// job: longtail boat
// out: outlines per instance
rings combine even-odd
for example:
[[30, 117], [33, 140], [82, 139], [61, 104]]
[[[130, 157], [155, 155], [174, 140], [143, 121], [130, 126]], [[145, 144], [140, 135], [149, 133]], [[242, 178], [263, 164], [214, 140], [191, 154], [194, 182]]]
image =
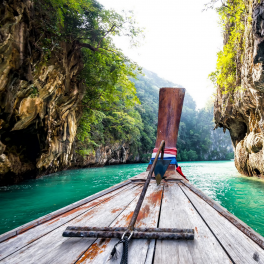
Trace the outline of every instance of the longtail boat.
[[[185, 89], [179, 88], [160, 88], [157, 137], [151, 160], [146, 171], [125, 181], [10, 231], [0, 236], [0, 263], [121, 263], [142, 263], [146, 264], [177, 263], [264, 263], [264, 238], [194, 186], [185, 178], [177, 164], [176, 158], [177, 152], [176, 145]], [[125, 254], [127, 259], [123, 260]]]

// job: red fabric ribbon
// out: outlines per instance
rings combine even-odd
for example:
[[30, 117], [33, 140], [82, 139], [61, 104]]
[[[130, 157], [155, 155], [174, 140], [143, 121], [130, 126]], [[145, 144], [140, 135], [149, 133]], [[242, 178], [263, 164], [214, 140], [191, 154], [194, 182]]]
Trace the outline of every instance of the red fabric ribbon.
[[[175, 148], [165, 148], [164, 153], [165, 154], [169, 154], [177, 156], [177, 149]], [[154, 148], [153, 151], [153, 153], [157, 153], [158, 149], [159, 148]]]
[[176, 169], [176, 171], [188, 181], [189, 181], [184, 174], [183, 174], [180, 166], [179, 165]]

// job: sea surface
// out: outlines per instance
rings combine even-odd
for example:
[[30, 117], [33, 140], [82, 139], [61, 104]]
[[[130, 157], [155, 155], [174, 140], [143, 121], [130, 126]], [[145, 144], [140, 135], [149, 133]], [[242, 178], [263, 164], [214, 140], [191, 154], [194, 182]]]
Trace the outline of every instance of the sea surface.
[[[86, 197], [109, 187], [125, 180], [146, 170], [147, 164], [131, 164], [127, 165], [121, 165], [109, 166], [101, 168], [95, 168], [72, 170], [55, 173], [35, 180], [29, 180], [17, 185], [4, 187], [0, 187], [0, 234], [1, 234], [28, 222]], [[179, 162], [183, 172], [193, 184], [259, 233], [264, 237], [264, 181], [259, 179], [244, 177], [237, 172], [233, 161], [211, 161], [209, 162]]]

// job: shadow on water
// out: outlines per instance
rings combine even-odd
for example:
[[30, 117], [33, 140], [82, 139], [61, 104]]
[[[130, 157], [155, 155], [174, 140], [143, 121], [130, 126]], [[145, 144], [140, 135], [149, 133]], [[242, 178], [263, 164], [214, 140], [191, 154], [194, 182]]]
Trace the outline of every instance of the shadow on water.
[[[64, 171], [34, 180], [29, 180], [18, 185], [3, 187], [0, 188], [0, 216], [1, 222], [0, 229], [0, 233], [3, 233], [25, 223], [100, 191], [125, 180], [146, 170], [147, 164], [129, 164], [95, 168]], [[210, 162], [180, 162], [183, 172], [191, 182], [205, 193], [254, 229], [262, 235], [264, 235], [264, 181], [259, 179], [243, 177], [236, 170], [233, 161], [212, 161]]]

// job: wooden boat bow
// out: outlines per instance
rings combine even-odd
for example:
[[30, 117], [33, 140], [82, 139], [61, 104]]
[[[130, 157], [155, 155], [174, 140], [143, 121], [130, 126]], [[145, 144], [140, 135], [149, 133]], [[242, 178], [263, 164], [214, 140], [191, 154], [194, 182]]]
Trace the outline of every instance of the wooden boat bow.
[[[264, 238], [224, 208], [178, 174], [173, 163], [172, 170], [167, 170], [164, 180], [157, 186], [155, 179], [151, 178], [141, 206], [134, 225], [133, 239], [129, 243], [128, 263], [161, 264], [167, 263], [208, 264], [238, 263], [249, 264], [264, 263]], [[97, 263], [117, 263], [121, 259], [108, 261], [109, 255], [123, 233], [127, 230], [132, 218], [144, 185], [150, 172], [151, 166], [149, 166], [149, 170], [116, 185], [42, 217], [8, 232], [0, 236], [0, 263], [62, 263], [66, 264], [75, 263]], [[164, 139], [166, 143], [164, 158], [168, 155], [176, 156], [177, 131], [180, 119], [175, 120], [175, 112], [180, 110], [173, 100], [183, 102], [184, 89], [164, 88], [160, 90], [160, 109], [168, 114], [164, 115], [159, 114], [159, 126], [163, 126], [164, 130], [158, 129], [156, 148], [160, 146], [160, 142]], [[65, 237], [60, 236], [67, 226], [67, 231], [88, 232], [100, 231], [109, 232], [115, 232], [116, 238], [105, 238]], [[184, 234], [191, 234], [193, 229], [194, 240], [180, 240], [176, 241], [167, 239], [160, 240], [154, 234], [160, 235], [160, 229], [169, 236], [173, 233]], [[158, 153], [154, 148], [153, 163]], [[144, 235], [148, 239], [141, 239], [142, 231]]]

